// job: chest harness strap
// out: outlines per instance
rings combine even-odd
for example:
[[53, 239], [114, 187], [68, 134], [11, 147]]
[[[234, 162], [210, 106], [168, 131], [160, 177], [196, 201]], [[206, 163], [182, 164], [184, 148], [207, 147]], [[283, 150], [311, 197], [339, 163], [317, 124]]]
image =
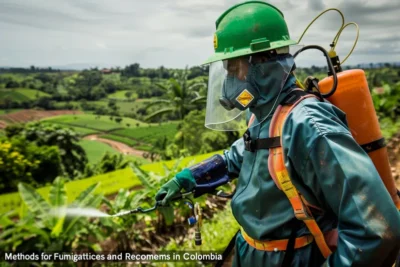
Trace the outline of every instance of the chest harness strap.
[[[270, 138], [251, 140], [249, 131], [247, 130], [243, 137], [245, 144], [245, 149], [249, 151], [253, 151], [260, 149], [269, 149], [268, 167], [270, 174], [278, 188], [284, 192], [293, 208], [295, 217], [299, 220], [303, 221], [314, 238], [319, 249], [324, 257], [327, 258], [332, 252], [328, 245], [322, 232], [315, 220], [310, 210], [309, 205], [295, 187], [292, 182], [288, 172], [285, 166], [284, 154], [283, 152], [281, 135], [285, 120], [294, 107], [304, 99], [312, 97], [315, 97], [315, 95], [307, 93], [300, 89], [297, 89], [290, 94], [287, 98], [283, 100], [282, 104], [278, 106], [273, 116], [269, 130], [269, 134]], [[255, 118], [253, 114], [249, 121], [249, 127], [253, 122]]]

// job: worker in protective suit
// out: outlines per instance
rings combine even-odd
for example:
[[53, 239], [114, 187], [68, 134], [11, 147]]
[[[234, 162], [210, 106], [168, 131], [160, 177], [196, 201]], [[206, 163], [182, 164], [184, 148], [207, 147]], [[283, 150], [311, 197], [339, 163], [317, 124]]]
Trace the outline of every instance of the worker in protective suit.
[[[185, 169], [164, 185], [156, 195], [156, 199], [166, 203], [181, 190], [191, 191], [200, 185], [221, 181], [221, 177], [238, 177], [236, 192], [231, 203], [233, 214], [242, 228], [236, 237], [234, 266], [391, 266], [400, 247], [400, 216], [368, 154], [354, 140], [348, 128], [345, 115], [340, 109], [315, 97], [303, 99], [288, 115], [281, 136], [285, 157], [285, 164], [293, 184], [312, 208], [313, 219], [324, 236], [313, 236], [306, 222], [298, 219], [287, 196], [276, 184], [268, 163], [270, 149], [263, 149], [262, 140], [268, 140], [272, 115], [278, 106], [289, 99], [297, 87], [293, 72], [295, 68], [294, 60], [288, 49], [297, 42], [290, 39], [283, 15], [276, 7], [263, 2], [249, 1], [232, 7], [217, 19], [214, 40], [215, 54], [205, 62], [210, 65], [209, 82], [206, 117], [206, 127], [218, 130], [236, 130], [247, 129], [245, 137], [238, 140], [221, 156], [216, 155], [201, 164]], [[317, 242], [318, 237], [324, 239], [332, 253], [325, 255]], [[253, 115], [249, 121], [249, 114]]]

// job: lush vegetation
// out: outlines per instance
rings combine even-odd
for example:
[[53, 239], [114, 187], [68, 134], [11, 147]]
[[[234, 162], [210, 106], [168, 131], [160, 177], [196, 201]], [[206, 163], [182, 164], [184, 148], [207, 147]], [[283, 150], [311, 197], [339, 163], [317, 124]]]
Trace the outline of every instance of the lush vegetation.
[[[143, 190], [135, 191], [121, 189], [112, 201], [104, 197], [99, 183], [95, 183], [89, 186], [81, 187], [81, 192], [74, 196], [69, 196], [69, 188], [63, 179], [57, 178], [48, 189], [47, 194], [39, 194], [30, 185], [23, 183], [19, 183], [19, 193], [25, 208], [20, 212], [20, 220], [15, 225], [10, 218], [17, 213], [13, 211], [1, 215], [0, 222], [4, 230], [1, 234], [0, 249], [4, 251], [24, 251], [34, 248], [45, 252], [60, 251], [74, 251], [84, 249], [88, 251], [107, 251], [116, 253], [121, 252], [135, 251], [146, 248], [152, 250], [164, 247], [168, 249], [175, 250], [192, 247], [189, 242], [189, 232], [184, 231], [186, 219], [193, 213], [183, 202], [175, 202], [172, 206], [160, 208], [155, 212], [113, 218], [109, 217], [99, 218], [69, 217], [67, 212], [69, 207], [82, 209], [103, 207], [108, 213], [113, 214], [123, 210], [128, 210], [140, 206], [144, 208], [150, 207], [154, 204], [153, 197], [160, 186], [182, 168], [176, 164], [171, 168], [165, 168], [166, 173], [162, 176], [148, 173], [134, 165], [130, 166], [143, 186]], [[217, 213], [226, 204], [213, 198], [202, 197], [195, 200], [203, 210], [203, 242], [207, 242], [205, 248], [222, 250], [238, 227], [229, 211]], [[229, 234], [217, 230], [227, 226], [231, 227]], [[170, 242], [168, 236], [182, 240]]]
[[[120, 170], [112, 171], [105, 174], [96, 175], [85, 179], [80, 180], [66, 181], [65, 184], [67, 196], [67, 202], [70, 203], [86, 188], [94, 184], [98, 184], [97, 191], [103, 193], [105, 196], [117, 193], [122, 188], [126, 189], [133, 188], [138, 188], [142, 185], [140, 181], [130, 168], [126, 168]], [[25, 206], [21, 205], [21, 198], [19, 192], [14, 192], [0, 195], [0, 214], [3, 214], [14, 211], [24, 212]], [[36, 190], [43, 198], [47, 199], [52, 185], [47, 185], [49, 186], [41, 187]], [[0, 226], [2, 225], [0, 220]]]
[[[62, 71], [32, 67], [28, 69], [0, 69], [0, 144], [0, 193], [7, 193], [0, 196], [0, 251], [24, 251], [28, 249], [37, 249], [45, 251], [107, 251], [114, 252], [164, 249], [177, 251], [197, 249], [191, 237], [195, 229], [186, 226], [186, 220], [193, 214], [186, 204], [179, 202], [151, 213], [115, 218], [97, 218], [67, 217], [65, 207], [86, 208], [95, 208], [111, 214], [138, 207], [148, 208], [154, 205], [154, 196], [160, 186], [182, 169], [211, 156], [207, 154], [195, 158], [191, 157], [176, 161], [184, 156], [196, 155], [224, 149], [240, 137], [240, 133], [211, 131], [204, 127], [206, 89], [208, 69], [199, 67], [181, 70], [163, 68], [145, 69], [136, 63], [125, 67], [106, 70]], [[388, 65], [377, 69], [367, 69], [366, 73], [376, 111], [385, 137], [389, 138], [400, 130], [400, 68]], [[225, 200], [204, 196], [195, 200], [203, 208], [204, 222], [202, 226], [203, 245], [202, 250], [222, 250], [238, 228]], [[59, 116], [35, 118], [41, 121], [16, 124], [12, 112], [20, 109], [39, 110], [43, 112], [61, 112]], [[326, 68], [313, 67], [295, 70], [299, 81], [310, 75], [322, 79], [326, 74]], [[99, 139], [105, 139], [125, 145], [136, 153], [123, 153]], [[33, 120], [22, 113], [26, 121]], [[65, 114], [66, 110], [77, 114]], [[232, 189], [228, 185], [224, 190]]]
[[372, 95], [375, 108], [376, 111], [381, 124], [381, 128], [385, 137], [388, 138], [392, 136], [397, 133], [400, 128], [400, 122], [399, 118], [400, 114], [400, 82], [391, 85], [385, 84], [381, 87], [374, 89]]
[[135, 157], [126, 157], [118, 153], [105, 144], [87, 140], [81, 141], [76, 133], [72, 130], [56, 124], [31, 123], [24, 125], [15, 124], [6, 128], [4, 136], [0, 138], [0, 192], [5, 193], [15, 191], [19, 182], [26, 182], [36, 187], [44, 185], [53, 181], [56, 177], [61, 176], [71, 179], [79, 179], [116, 170], [125, 168], [130, 162], [138, 161], [143, 163], [142, 159], [136, 160]]
[[[21, 216], [21, 219], [15, 224], [3, 214], [2, 219], [5, 229], [1, 235], [0, 248], [6, 250], [26, 251], [31, 250], [56, 251], [70, 251], [74, 248], [86, 248], [88, 244], [87, 240], [89, 236], [94, 234], [95, 229], [89, 221], [78, 217], [73, 218], [67, 217], [65, 213], [57, 208], [64, 207], [67, 203], [67, 197], [64, 182], [62, 178], [57, 178], [51, 187], [47, 201], [40, 195], [35, 190], [32, 186], [21, 182], [18, 186], [21, 197], [27, 208], [27, 212]], [[94, 195], [97, 185], [94, 184], [83, 191], [73, 202], [71, 206], [78, 208], [90, 207], [97, 208], [101, 202], [102, 198], [101, 194]], [[92, 250], [97, 247], [91, 246]]]

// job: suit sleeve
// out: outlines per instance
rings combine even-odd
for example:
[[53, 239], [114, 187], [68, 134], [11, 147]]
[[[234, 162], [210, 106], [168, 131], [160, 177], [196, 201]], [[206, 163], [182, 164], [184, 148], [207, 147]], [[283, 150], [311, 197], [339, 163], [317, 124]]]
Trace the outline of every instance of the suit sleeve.
[[225, 150], [223, 154], [224, 154], [224, 158], [227, 165], [228, 173], [233, 176], [238, 176], [242, 165], [243, 160], [244, 144], [243, 138], [240, 138], [232, 144], [229, 150]]
[[400, 248], [400, 216], [394, 204], [370, 158], [349, 134], [336, 132], [337, 133], [324, 133], [314, 140], [313, 145], [309, 149], [307, 161], [303, 166], [301, 173], [302, 178], [322, 202], [326, 204], [336, 215], [338, 219], [338, 246], [336, 251], [328, 257], [325, 266], [380, 266], [389, 255]]

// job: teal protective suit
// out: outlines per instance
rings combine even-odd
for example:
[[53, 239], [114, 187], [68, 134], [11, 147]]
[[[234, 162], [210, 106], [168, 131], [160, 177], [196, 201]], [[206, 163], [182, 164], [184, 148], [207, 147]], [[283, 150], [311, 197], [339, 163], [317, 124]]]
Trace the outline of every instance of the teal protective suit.
[[[285, 163], [294, 184], [308, 202], [323, 209], [325, 213], [313, 214], [323, 232], [337, 227], [339, 235], [337, 250], [325, 260], [314, 242], [294, 252], [292, 266], [381, 266], [390, 254], [394, 255], [400, 246], [400, 216], [369, 157], [352, 137], [348, 129], [345, 114], [330, 103], [309, 98], [302, 101], [289, 115], [283, 131], [282, 143], [286, 157]], [[229, 172], [238, 175], [237, 189], [231, 203], [232, 210], [235, 218], [249, 236], [259, 240], [289, 239], [292, 231], [296, 231], [296, 236], [301, 236], [309, 233], [304, 223], [296, 219], [292, 208], [285, 194], [277, 188], [268, 170], [268, 160], [269, 150], [259, 150], [252, 152], [245, 150], [243, 139], [238, 139], [224, 155]], [[285, 252], [269, 252], [257, 250], [251, 246], [238, 234], [236, 244], [234, 266], [281, 266]], [[259, 119], [264, 117], [269, 113], [278, 94], [280, 88], [271, 88], [264, 97], [266, 103], [251, 110], [256, 117], [255, 126], [250, 129], [251, 139], [268, 138], [271, 116], [259, 123]], [[293, 89], [295, 80], [291, 75], [279, 97], [279, 102]], [[298, 227], [293, 228], [293, 221], [299, 221]]]

